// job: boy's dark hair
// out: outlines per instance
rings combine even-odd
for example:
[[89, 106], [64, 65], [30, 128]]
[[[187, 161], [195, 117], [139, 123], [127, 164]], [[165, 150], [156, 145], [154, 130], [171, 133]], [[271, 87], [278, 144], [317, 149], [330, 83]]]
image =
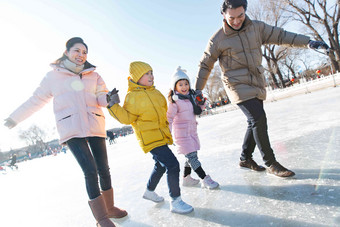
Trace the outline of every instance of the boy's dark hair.
[[171, 89], [168, 94], [168, 101], [171, 103], [175, 103], [175, 102], [172, 97], [174, 95], [174, 91]]
[[247, 0], [224, 0], [224, 1], [221, 7], [221, 14], [225, 13], [227, 9], [233, 9], [237, 8], [241, 6], [243, 7], [246, 12], [247, 8]]

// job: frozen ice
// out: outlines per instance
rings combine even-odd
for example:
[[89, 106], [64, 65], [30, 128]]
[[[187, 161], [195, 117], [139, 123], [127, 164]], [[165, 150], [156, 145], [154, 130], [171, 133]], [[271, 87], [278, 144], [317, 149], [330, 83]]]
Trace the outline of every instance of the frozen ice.
[[[166, 199], [158, 204], [142, 199], [148, 178], [153, 167], [153, 161], [150, 154], [144, 154], [138, 146], [134, 135], [119, 138], [115, 145], [107, 145], [116, 205], [127, 210], [129, 215], [122, 219], [112, 219], [117, 226], [340, 226], [340, 88], [336, 87], [297, 96], [273, 102], [264, 103], [267, 115], [270, 139], [277, 159], [281, 164], [296, 172], [296, 176], [286, 179], [239, 168], [238, 165], [241, 146], [246, 127], [246, 119], [239, 109], [215, 115], [198, 118], [198, 127], [201, 144], [201, 149], [198, 153], [203, 169], [221, 185], [218, 190], [209, 190], [198, 187], [181, 187], [182, 199], [194, 207], [195, 211], [187, 215], [174, 214], [169, 211], [169, 198], [165, 175], [155, 191]], [[86, 193], [82, 171], [70, 152], [20, 163], [17, 171], [7, 170], [7, 174], [0, 174], [0, 226], [73, 226], [95, 226], [95, 221], [88, 206]], [[184, 157], [176, 154], [176, 146], [170, 146], [180, 161], [182, 177]], [[259, 151], [255, 149], [254, 158], [259, 164], [263, 164]], [[194, 172], [193, 177], [198, 178]]]

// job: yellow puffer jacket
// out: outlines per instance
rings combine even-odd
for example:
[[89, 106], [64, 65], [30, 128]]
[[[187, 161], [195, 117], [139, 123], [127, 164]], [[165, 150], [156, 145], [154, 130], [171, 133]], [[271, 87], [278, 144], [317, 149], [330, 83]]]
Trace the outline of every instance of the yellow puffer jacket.
[[128, 94], [126, 96], [123, 107], [118, 104], [113, 105], [111, 108], [108, 108], [110, 114], [121, 123], [127, 125], [131, 124], [133, 128], [139, 143], [144, 152], [146, 153], [157, 147], [162, 146], [167, 144], [170, 145], [173, 143], [172, 137], [169, 128], [166, 114], [167, 112], [167, 102], [164, 96], [153, 86], [141, 86], [129, 80]]

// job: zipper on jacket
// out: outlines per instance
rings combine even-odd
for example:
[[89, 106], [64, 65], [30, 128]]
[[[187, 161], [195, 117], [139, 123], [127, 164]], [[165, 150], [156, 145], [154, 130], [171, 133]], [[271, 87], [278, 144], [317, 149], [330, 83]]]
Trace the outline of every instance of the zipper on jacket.
[[244, 53], [247, 64], [247, 68], [250, 76], [250, 85], [252, 85], [253, 77], [253, 76], [250, 70], [249, 71], [249, 66], [248, 68], [249, 64], [248, 59], [246, 53], [242, 39], [240, 35], [240, 32], [237, 33], [238, 35], [242, 46], [243, 52]]
[[148, 97], [153, 106], [154, 109], [157, 114], [158, 120], [159, 126], [160, 124], [160, 118], [156, 108], [154, 105], [154, 104], [151, 99], [147, 92], [144, 90], [145, 93]]
[[[144, 90], [145, 94], [147, 95], [150, 101], [151, 102], [154, 109], [156, 113], [158, 118], [158, 122], [159, 126], [161, 125], [160, 122], [160, 117], [158, 112], [157, 111], [156, 106], [155, 108], [154, 104], [151, 99], [147, 92], [146, 93], [145, 88]], [[161, 129], [159, 127], [159, 130], [163, 138], [160, 140], [155, 141], [149, 144], [145, 144], [145, 143], [141, 134], [141, 130], [140, 132], [140, 136], [143, 141], [143, 144], [146, 146], [152, 144], [152, 143], [160, 141], [164, 139], [165, 137], [165, 136]]]

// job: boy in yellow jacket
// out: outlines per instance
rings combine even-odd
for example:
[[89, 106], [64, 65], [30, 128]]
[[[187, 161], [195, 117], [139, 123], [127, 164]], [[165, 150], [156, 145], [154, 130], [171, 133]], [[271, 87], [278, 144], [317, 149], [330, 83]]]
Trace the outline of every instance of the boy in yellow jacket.
[[165, 199], [160, 196], [154, 191], [164, 173], [167, 172], [167, 180], [170, 196], [172, 199], [170, 206], [171, 212], [178, 213], [189, 213], [193, 211], [193, 207], [187, 204], [180, 198], [179, 175], [180, 170], [178, 161], [168, 146], [173, 143], [171, 134], [168, 126], [167, 115], [167, 102], [164, 96], [154, 87], [154, 78], [151, 66], [143, 62], [138, 61], [130, 63], [130, 77], [128, 77], [128, 91], [122, 108], [119, 104], [118, 90], [114, 89], [110, 92], [107, 97], [109, 105], [107, 107], [111, 115], [121, 123], [126, 125], [131, 124], [133, 128], [138, 141], [141, 147], [145, 153], [151, 153], [155, 162], [154, 168], [149, 179], [143, 198], [156, 202], [161, 202]]

